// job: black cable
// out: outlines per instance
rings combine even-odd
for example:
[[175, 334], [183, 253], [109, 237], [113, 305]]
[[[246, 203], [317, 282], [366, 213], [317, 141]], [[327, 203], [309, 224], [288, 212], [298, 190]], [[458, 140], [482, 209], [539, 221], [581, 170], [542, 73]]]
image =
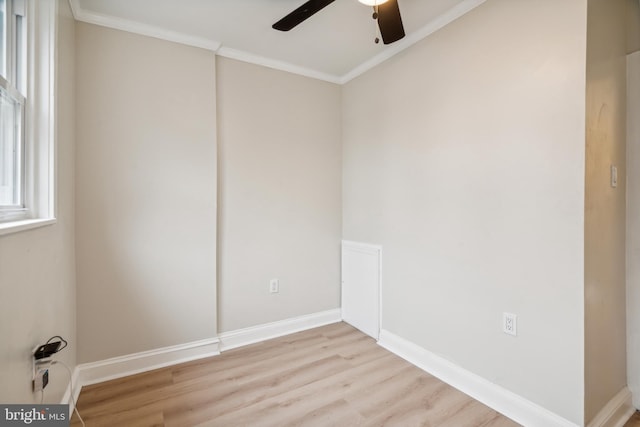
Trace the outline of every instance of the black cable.
[[52, 337], [44, 344], [49, 344], [49, 343], [56, 338], [58, 338], [64, 345], [59, 348], [55, 353], [59, 352], [60, 351], [68, 346], [68, 342], [62, 337], [58, 335]]

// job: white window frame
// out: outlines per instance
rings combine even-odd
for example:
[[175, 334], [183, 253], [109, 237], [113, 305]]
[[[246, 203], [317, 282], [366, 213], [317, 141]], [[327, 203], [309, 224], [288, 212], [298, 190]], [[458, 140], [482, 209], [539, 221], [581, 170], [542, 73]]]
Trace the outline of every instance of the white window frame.
[[25, 161], [24, 157], [25, 151], [25, 98], [17, 89], [0, 75], [0, 86], [7, 96], [18, 104], [19, 108], [19, 117], [15, 124], [18, 128], [13, 131], [19, 135], [18, 145], [19, 145], [16, 162], [16, 167], [18, 168], [17, 191], [20, 197], [16, 205], [0, 207], [0, 221], [5, 221], [18, 219], [22, 219], [27, 213], [24, 200], [24, 188], [25, 180], [24, 167]]
[[0, 217], [0, 235], [11, 233], [56, 223], [56, 192], [55, 169], [56, 162], [55, 141], [56, 130], [55, 125], [55, 80], [56, 58], [56, 28], [57, 0], [24, 0], [26, 8], [27, 32], [27, 58], [24, 112], [23, 118], [24, 128], [24, 170], [23, 197], [24, 209], [14, 215]]

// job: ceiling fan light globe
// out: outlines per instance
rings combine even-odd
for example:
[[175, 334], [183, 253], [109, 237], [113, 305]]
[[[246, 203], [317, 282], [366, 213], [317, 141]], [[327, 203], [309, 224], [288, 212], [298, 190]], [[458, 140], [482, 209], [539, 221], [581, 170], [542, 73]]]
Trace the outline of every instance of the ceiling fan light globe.
[[384, 3], [388, 0], [358, 0], [359, 2], [368, 6], [376, 6]]

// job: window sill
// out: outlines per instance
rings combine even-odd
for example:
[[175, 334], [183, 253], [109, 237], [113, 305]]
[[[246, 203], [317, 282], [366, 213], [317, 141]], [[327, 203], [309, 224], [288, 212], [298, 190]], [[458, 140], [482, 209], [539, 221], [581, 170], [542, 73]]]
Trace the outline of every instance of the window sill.
[[0, 236], [32, 229], [54, 224], [58, 221], [54, 218], [41, 218], [39, 219], [30, 219], [26, 220], [12, 221], [4, 223], [0, 223]]

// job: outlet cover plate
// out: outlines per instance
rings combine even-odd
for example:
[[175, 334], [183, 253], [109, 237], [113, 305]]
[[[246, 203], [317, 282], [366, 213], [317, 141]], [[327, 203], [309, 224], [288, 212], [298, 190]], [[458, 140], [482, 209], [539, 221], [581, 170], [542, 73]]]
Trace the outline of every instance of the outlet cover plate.
[[278, 293], [279, 291], [279, 280], [277, 279], [271, 279], [270, 282], [270, 288], [269, 286], [270, 293]]
[[510, 313], [505, 312], [503, 315], [503, 332], [513, 336], [517, 336], [517, 315]]

